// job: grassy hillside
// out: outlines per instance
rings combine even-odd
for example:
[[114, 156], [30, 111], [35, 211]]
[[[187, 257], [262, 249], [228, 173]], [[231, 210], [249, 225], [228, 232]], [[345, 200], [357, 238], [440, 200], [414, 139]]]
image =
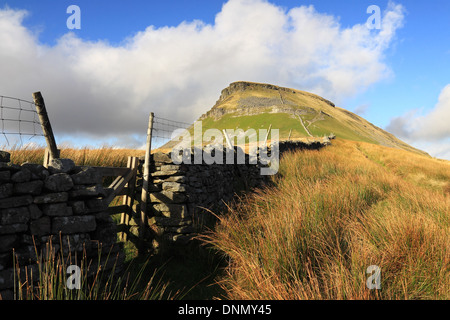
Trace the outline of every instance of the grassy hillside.
[[211, 118], [204, 119], [202, 123], [204, 129], [211, 128], [216, 128], [220, 130], [227, 129], [242, 129], [245, 131], [249, 129], [253, 129], [257, 130], [262, 129], [268, 129], [271, 123], [274, 129], [279, 129], [280, 137], [288, 137], [291, 128], [293, 129], [293, 133], [290, 138], [298, 138], [307, 137], [307, 134], [297, 119], [288, 117], [284, 114], [275, 114], [263, 113], [258, 115], [234, 117], [229, 114], [225, 115], [220, 119], [216, 121]]
[[215, 128], [220, 130], [241, 128], [245, 130], [251, 128], [256, 129], [263, 128], [267, 129], [272, 123], [272, 129], [280, 129], [280, 139], [287, 139], [292, 129], [292, 139], [310, 137], [301, 123], [302, 122], [312, 136], [319, 137], [333, 133], [338, 137], [354, 141], [368, 142], [385, 146], [398, 148], [426, 155], [426, 153], [410, 146], [389, 133], [377, 127], [355, 114], [344, 109], [337, 107], [329, 101], [319, 96], [303, 91], [266, 84], [246, 82], [235, 82], [223, 90], [220, 98], [212, 109], [199, 118], [203, 121], [203, 129]]
[[[305, 151], [286, 154], [281, 161], [279, 174], [273, 179], [274, 185], [249, 195], [236, 205], [229, 215], [223, 217], [215, 232], [207, 239], [227, 257], [230, 264], [221, 283], [229, 299], [450, 299], [450, 163], [405, 151], [362, 142], [347, 141], [338, 138], [331, 146], [319, 151]], [[368, 290], [366, 269], [373, 264], [381, 267], [381, 290]]]
[[[239, 128], [245, 131], [249, 129], [268, 129], [271, 124], [273, 129], [279, 129], [280, 139], [287, 139], [292, 128], [291, 139], [305, 138], [309, 137], [298, 118], [284, 113], [263, 113], [256, 115], [244, 115], [236, 117], [231, 114], [227, 114], [217, 120], [210, 118], [206, 118], [202, 123], [204, 129], [212, 128], [216, 128], [220, 130], [227, 129], [235, 129]], [[351, 128], [344, 126], [337, 120], [329, 117], [326, 119], [307, 128], [314, 137], [320, 137], [327, 136], [333, 133], [339, 137], [355, 141], [368, 142], [378, 144], [377, 141], [367, 136], [362, 136], [351, 130]], [[302, 116], [303, 121], [314, 118], [314, 115], [310, 116]]]

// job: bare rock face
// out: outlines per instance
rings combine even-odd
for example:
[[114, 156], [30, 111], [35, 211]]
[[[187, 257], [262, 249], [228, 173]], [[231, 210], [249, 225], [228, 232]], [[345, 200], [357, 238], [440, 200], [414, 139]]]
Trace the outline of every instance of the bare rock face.
[[240, 82], [235, 82], [231, 83], [228, 87], [222, 90], [221, 95], [218, 101], [218, 103], [219, 103], [226, 99], [227, 97], [236, 92], [250, 90], [254, 89], [258, 89], [281, 90], [286, 91], [288, 90], [292, 92], [293, 90], [291, 89], [280, 87], [273, 85], [269, 84], [255, 83], [243, 81], [238, 81]]
[[[284, 92], [295, 94], [304, 95], [324, 102], [333, 107], [336, 105], [330, 101], [311, 93], [278, 86], [270, 84], [249, 82], [247, 81], [238, 81], [230, 84], [227, 88], [223, 89], [219, 98], [213, 108], [205, 114], [201, 116], [200, 120], [210, 117], [215, 120], [219, 119], [224, 115], [231, 112], [236, 112], [240, 115], [249, 115], [261, 113], [263, 109], [269, 107], [277, 107], [283, 110], [277, 109], [276, 112], [294, 113], [297, 109], [294, 103], [284, 99], [281, 97]], [[244, 101], [236, 106], [236, 109], [231, 110], [221, 107], [222, 103], [229, 97], [238, 92], [250, 91], [252, 90], [272, 90], [278, 93], [279, 91], [280, 99], [276, 98], [249, 97], [245, 98], [250, 101]]]

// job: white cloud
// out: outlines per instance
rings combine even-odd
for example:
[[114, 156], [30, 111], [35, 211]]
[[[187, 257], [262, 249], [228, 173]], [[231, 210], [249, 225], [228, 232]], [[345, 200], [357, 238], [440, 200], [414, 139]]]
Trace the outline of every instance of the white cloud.
[[420, 141], [418, 142], [412, 141], [411, 144], [418, 148], [422, 150], [426, 150], [429, 154], [436, 158], [450, 160], [450, 138], [446, 138], [448, 139], [443, 139], [439, 141], [430, 142], [426, 142]]
[[422, 138], [432, 140], [443, 138], [450, 138], [450, 126], [449, 122], [450, 116], [450, 83], [442, 91], [439, 97], [438, 102], [434, 109], [428, 114], [422, 117], [418, 117], [415, 121], [417, 122], [417, 128], [419, 128], [414, 131], [414, 135], [418, 138]]
[[390, 70], [383, 60], [383, 54], [392, 42], [403, 21], [403, 6], [390, 3], [383, 16], [382, 31], [369, 30], [364, 23], [346, 29], [340, 25], [337, 17], [320, 13], [311, 6], [301, 6], [287, 11], [264, 0], [229, 0], [217, 15], [212, 25], [199, 21], [185, 22], [175, 27], [156, 28], [151, 26], [131, 37], [122, 46], [113, 46], [105, 42], [89, 42], [79, 38], [73, 33], [68, 33], [59, 40], [55, 46], [46, 46], [40, 43], [38, 37], [22, 25], [27, 12], [8, 9], [0, 10], [0, 55], [1, 73], [0, 82], [1, 94], [25, 98], [35, 91], [41, 91], [47, 104], [55, 132], [66, 135], [87, 135], [96, 139], [145, 134], [149, 112], [153, 111], [159, 116], [190, 123], [211, 108], [223, 88], [233, 81], [244, 80], [277, 84], [314, 92], [336, 102], [361, 92], [371, 85], [390, 75]]
[[357, 106], [354, 110], [353, 112], [357, 114], [358, 115], [362, 116], [366, 114], [370, 107], [369, 104], [364, 104]]
[[392, 118], [386, 130], [403, 139], [407, 142], [429, 152], [433, 156], [446, 159], [450, 159], [450, 127], [449, 123], [450, 115], [450, 84], [444, 87], [439, 96], [438, 101], [434, 108], [426, 114], [420, 114], [418, 110], [412, 110], [401, 116]]
[[450, 115], [450, 83], [441, 92], [438, 101], [434, 108], [431, 111], [424, 115], [420, 114], [418, 110], [413, 110], [401, 116], [393, 118], [387, 128], [391, 132], [401, 137], [413, 140], [427, 141], [430, 142], [446, 138], [450, 138], [450, 127], [449, 123]]

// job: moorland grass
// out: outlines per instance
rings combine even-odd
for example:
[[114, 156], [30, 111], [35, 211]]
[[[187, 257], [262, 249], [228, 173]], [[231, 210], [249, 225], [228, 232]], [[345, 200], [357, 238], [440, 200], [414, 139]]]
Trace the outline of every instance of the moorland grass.
[[[450, 200], [448, 189], [450, 182], [450, 164], [405, 151], [362, 143], [357, 143], [338, 139], [333, 145], [319, 151], [303, 151], [286, 154], [281, 161], [280, 174], [273, 179], [274, 185], [263, 189], [245, 197], [222, 218], [219, 227], [204, 240], [214, 245], [230, 261], [226, 274], [220, 281], [228, 299], [448, 299], [450, 291]], [[366, 286], [366, 268], [374, 264], [381, 268], [381, 290], [369, 290]], [[423, 170], [425, 181], [441, 180], [442, 184], [417, 183], [411, 175], [418, 170]], [[372, 161], [367, 154], [379, 160]]]
[[[136, 262], [144, 268], [135, 268], [132, 274], [138, 281], [132, 286], [139, 293], [123, 296], [124, 289], [106, 292], [96, 286], [96, 295], [83, 294], [72, 298], [162, 298], [172, 297], [157, 292], [176, 292], [175, 298], [207, 299], [215, 297], [234, 299], [450, 299], [450, 166], [448, 162], [397, 149], [360, 142], [347, 141], [337, 138], [332, 145], [319, 151], [304, 151], [287, 153], [282, 157], [279, 173], [268, 187], [242, 197], [241, 201], [230, 207], [230, 212], [220, 218], [220, 222], [213, 232], [201, 238], [208, 244], [212, 245], [223, 258], [219, 258], [210, 251], [205, 255], [205, 267], [197, 268], [199, 261], [193, 259], [191, 264], [180, 266], [184, 258], [164, 259], [152, 258], [148, 266], [128, 252], [129, 262]], [[139, 155], [140, 151], [106, 148], [98, 150], [80, 149], [62, 150], [62, 156], [73, 158], [78, 165], [125, 166], [128, 155]], [[13, 163], [31, 162], [42, 163], [44, 149], [32, 148], [27, 150], [12, 150], [11, 155]], [[368, 290], [366, 268], [374, 264], [381, 268], [381, 290]], [[61, 298], [65, 293], [56, 283], [47, 285], [51, 292], [47, 295], [45, 289], [34, 299]], [[145, 293], [147, 283], [159, 284], [159, 290]], [[154, 277], [155, 270], [162, 269], [164, 282]], [[187, 269], [191, 279], [184, 282]], [[54, 279], [59, 279], [54, 271], [49, 270]], [[214, 285], [215, 279], [219, 281], [220, 290]], [[94, 288], [86, 281], [86, 288]], [[224, 260], [228, 265], [222, 270]]]

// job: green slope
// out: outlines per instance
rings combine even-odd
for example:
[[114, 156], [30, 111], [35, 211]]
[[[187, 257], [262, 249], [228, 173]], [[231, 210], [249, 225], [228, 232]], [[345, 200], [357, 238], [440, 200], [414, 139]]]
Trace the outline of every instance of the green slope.
[[341, 138], [354, 141], [368, 142], [385, 146], [399, 148], [421, 154], [427, 154], [410, 146], [389, 133], [379, 128], [357, 115], [336, 106], [331, 102], [317, 95], [303, 91], [266, 84], [239, 81], [233, 83], [222, 91], [220, 98], [212, 109], [200, 117], [205, 131], [210, 128], [225, 129], [233, 129], [240, 128], [244, 130], [265, 128], [266, 130], [271, 124], [273, 129], [280, 129], [280, 139], [287, 139], [291, 131], [291, 139], [310, 137], [301, 124], [300, 117], [310, 134], [315, 137], [321, 137], [332, 133]]
[[[303, 91], [266, 84], [240, 81], [232, 83], [222, 91], [220, 98], [210, 110], [199, 118], [202, 122], [203, 131], [210, 129], [230, 129], [235, 130], [239, 128], [245, 131], [249, 129], [268, 129], [271, 125], [273, 130], [278, 128], [281, 140], [286, 140], [291, 133], [291, 139], [307, 138], [312, 136], [318, 138], [332, 134], [344, 139], [355, 141], [365, 142], [402, 149], [426, 155], [426, 153], [410, 146], [389, 133], [379, 128], [357, 115], [342, 108], [337, 107], [331, 102], [317, 95]], [[170, 142], [162, 148], [169, 148], [173, 146], [174, 142]], [[260, 140], [265, 138], [260, 136]]]

